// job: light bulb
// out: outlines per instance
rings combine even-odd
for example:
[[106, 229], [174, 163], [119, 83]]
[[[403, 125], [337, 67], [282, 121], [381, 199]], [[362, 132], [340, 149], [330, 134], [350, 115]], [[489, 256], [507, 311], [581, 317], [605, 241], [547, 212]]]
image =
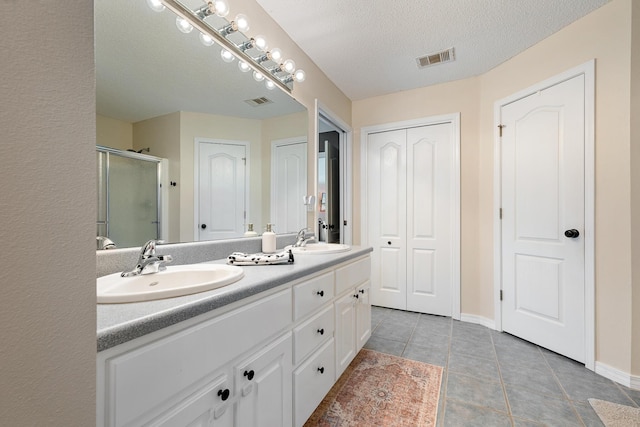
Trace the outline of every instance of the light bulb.
[[267, 47], [267, 42], [265, 37], [261, 35], [258, 35], [254, 37], [254, 48], [262, 52], [266, 51], [268, 46]]
[[208, 35], [201, 32], [199, 34], [199, 38], [201, 42], [204, 46], [212, 46], [214, 43], [214, 41], [212, 37]]
[[193, 27], [187, 20], [183, 18], [178, 16], [177, 18], [176, 16], [176, 27], [182, 32], [186, 34], [190, 33], [193, 29]]
[[244, 61], [239, 61], [238, 64], [239, 69], [243, 72], [247, 72], [251, 70], [251, 67]]
[[262, 81], [265, 78], [263, 74], [259, 72], [255, 71], [253, 73], [253, 78], [258, 82]]
[[297, 69], [299, 70], [296, 70], [293, 77], [294, 77], [295, 81], [299, 82], [303, 82], [306, 78], [306, 73], [301, 69]]
[[235, 58], [233, 54], [227, 50], [226, 49], [222, 49], [220, 54], [223, 61], [228, 63], [232, 62]]
[[270, 80], [267, 80], [265, 83], [266, 88], [269, 90], [273, 90], [275, 87], [275, 83]]
[[226, 17], [229, 13], [229, 8], [227, 2], [224, 0], [215, 0], [214, 3], [214, 7], [216, 15], [222, 17]]
[[235, 25], [238, 31], [242, 32], [246, 32], [250, 28], [249, 24], [249, 20], [247, 16], [243, 14], [239, 14], [234, 18]]
[[277, 63], [279, 63], [282, 58], [282, 52], [279, 48], [275, 48], [271, 50], [270, 49], [269, 55], [271, 60]]
[[292, 73], [295, 71], [295, 62], [289, 58], [282, 63], [281, 67], [283, 71], [291, 74]]
[[147, 4], [153, 11], [157, 12], [161, 12], [165, 10], [165, 7], [160, 0], [146, 0]]

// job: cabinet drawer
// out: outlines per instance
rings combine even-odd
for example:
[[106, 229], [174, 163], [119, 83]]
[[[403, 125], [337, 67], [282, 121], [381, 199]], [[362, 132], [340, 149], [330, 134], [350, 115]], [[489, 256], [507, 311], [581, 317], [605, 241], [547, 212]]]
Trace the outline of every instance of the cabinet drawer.
[[338, 295], [350, 288], [360, 284], [369, 279], [371, 272], [370, 256], [340, 268], [336, 270], [336, 292]]
[[294, 294], [294, 318], [297, 320], [309, 314], [332, 299], [334, 295], [334, 272], [329, 272], [294, 286], [293, 290]]
[[167, 406], [184, 397], [187, 390], [196, 384], [207, 379], [224, 364], [290, 325], [291, 321], [291, 291], [287, 289], [165, 338], [107, 361], [107, 408], [108, 426], [134, 425], [151, 410]]
[[216, 425], [232, 425], [233, 421], [233, 409], [231, 406], [231, 399], [222, 400], [221, 393], [230, 388], [230, 382], [226, 374], [217, 378], [203, 388], [169, 411], [145, 426], [154, 427], [164, 427], [208, 425], [212, 417], [215, 421]]
[[294, 388], [295, 426], [302, 426], [304, 423], [313, 412], [334, 384], [335, 367], [334, 362], [334, 340], [332, 339], [323, 346], [308, 360], [297, 369], [294, 373]]
[[294, 329], [294, 363], [297, 364], [306, 358], [312, 351], [329, 338], [333, 337], [334, 327], [334, 314], [333, 305], [330, 305], [322, 311]]

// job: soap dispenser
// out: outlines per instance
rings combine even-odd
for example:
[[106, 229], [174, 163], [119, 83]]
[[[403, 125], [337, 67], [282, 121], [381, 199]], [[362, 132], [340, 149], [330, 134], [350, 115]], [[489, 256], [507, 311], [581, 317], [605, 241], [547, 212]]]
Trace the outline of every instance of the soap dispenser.
[[276, 250], [276, 235], [272, 230], [273, 224], [268, 223], [266, 227], [266, 231], [262, 234], [262, 253], [274, 253]]
[[257, 232], [254, 231], [254, 227], [253, 223], [250, 223], [249, 222], [247, 231], [244, 233], [244, 237], [255, 237], [257, 236]]

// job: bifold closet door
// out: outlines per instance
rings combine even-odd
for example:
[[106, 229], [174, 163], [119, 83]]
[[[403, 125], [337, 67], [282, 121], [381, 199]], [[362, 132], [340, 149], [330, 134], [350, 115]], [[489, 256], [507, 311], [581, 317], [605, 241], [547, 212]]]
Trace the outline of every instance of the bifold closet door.
[[372, 254], [372, 284], [371, 297], [373, 305], [448, 316], [452, 315], [453, 257], [453, 177], [455, 154], [453, 140], [452, 123], [437, 124], [370, 134], [368, 138], [367, 159], [367, 205], [369, 244], [375, 248]]
[[452, 316], [453, 258], [453, 199], [454, 189], [453, 174], [455, 157], [451, 123], [438, 124], [407, 129], [407, 298], [407, 310], [447, 316]]
[[369, 243], [374, 249], [372, 255], [372, 304], [391, 308], [406, 309], [406, 268], [407, 264], [406, 241], [406, 129], [372, 134], [368, 135], [368, 147], [367, 168], [368, 172], [367, 191], [369, 238]]

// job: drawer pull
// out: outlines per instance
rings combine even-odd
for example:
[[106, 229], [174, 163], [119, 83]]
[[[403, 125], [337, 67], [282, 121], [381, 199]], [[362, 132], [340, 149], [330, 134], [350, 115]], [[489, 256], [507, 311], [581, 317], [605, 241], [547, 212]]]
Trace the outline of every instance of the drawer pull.
[[325, 296], [324, 295], [324, 291], [322, 290], [320, 291], [318, 291], [315, 293], [321, 297]]
[[318, 333], [321, 335], [325, 334], [324, 333], [324, 329], [322, 328], [320, 329], [318, 329], [317, 332]]
[[230, 390], [229, 389], [225, 389], [223, 390], [219, 390], [218, 392], [218, 396], [220, 396], [222, 401], [226, 401], [229, 397], [230, 393]]
[[359, 298], [359, 295], [358, 294], [354, 294], [353, 297], [357, 299]]
[[363, 293], [364, 295], [365, 291], [364, 289], [360, 289], [359, 291], [362, 295]]
[[317, 370], [318, 371], [322, 374], [324, 374], [324, 372], [325, 368], [323, 367], [318, 367]]
[[254, 370], [249, 370], [251, 371], [244, 371], [244, 374], [243, 374], [250, 382], [253, 379], [255, 374]]

